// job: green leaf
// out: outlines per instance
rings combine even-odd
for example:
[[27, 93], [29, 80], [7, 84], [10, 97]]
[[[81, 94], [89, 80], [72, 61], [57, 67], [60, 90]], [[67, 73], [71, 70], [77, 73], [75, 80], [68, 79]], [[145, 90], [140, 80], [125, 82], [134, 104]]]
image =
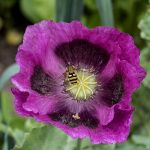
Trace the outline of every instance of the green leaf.
[[93, 146], [92, 145], [88, 139], [83, 139], [85, 140], [82, 140], [80, 148], [82, 150], [93, 150]]
[[141, 36], [142, 38], [147, 40], [150, 41], [150, 13], [148, 10], [147, 14], [146, 12], [143, 18], [140, 22], [138, 26], [141, 30]]
[[148, 150], [146, 147], [138, 145], [135, 144], [130, 142], [131, 141], [127, 141], [127, 142], [120, 144], [117, 145], [115, 150]]
[[10, 135], [12, 135], [12, 129], [8, 126], [6, 124], [0, 123], [0, 134], [2, 132], [6, 133], [6, 132]]
[[[16, 115], [14, 110], [12, 106], [13, 106], [12, 101], [12, 97], [10, 93], [11, 92], [2, 91], [1, 94], [1, 105], [2, 109], [1, 111], [2, 117], [2, 121], [0, 125], [0, 131], [1, 131], [5, 134], [7, 133], [8, 134], [7, 137], [8, 137], [9, 134], [9, 136], [13, 138], [13, 140], [15, 140], [18, 145], [23, 143], [20, 141], [23, 141], [25, 134], [24, 136], [24, 131], [19, 129], [23, 129], [24, 127], [24, 122], [25, 122], [23, 118], [19, 117]], [[6, 141], [3, 146], [4, 149], [6, 149], [8, 145], [7, 144], [7, 138], [6, 140]]]
[[147, 48], [146, 46], [146, 48], [142, 50], [141, 55], [141, 62], [142, 66], [146, 69], [147, 73], [147, 75], [143, 82], [143, 83], [146, 87], [150, 88], [150, 46], [149, 44]]
[[23, 13], [27, 18], [33, 22], [37, 22], [42, 20], [44, 19], [48, 19], [55, 20], [55, 0], [21, 0], [21, 9]]
[[8, 150], [8, 133], [6, 131], [4, 138], [4, 142], [2, 150]]
[[17, 126], [18, 130], [20, 127], [20, 129], [24, 128], [24, 124], [25, 120], [17, 115], [15, 112], [13, 105], [12, 98], [13, 100], [11, 93], [7, 91], [2, 91], [0, 96], [1, 100], [2, 118], [3, 121], [10, 126], [12, 127], [10, 128], [16, 128]]
[[2, 111], [2, 115], [4, 122], [8, 123], [9, 125], [10, 123], [13, 118], [12, 117], [13, 112], [14, 114], [12, 106], [13, 105], [12, 102], [11, 98], [12, 98], [9, 92], [3, 91], [1, 93], [1, 99]]
[[22, 147], [18, 148], [20, 147], [14, 146], [16, 147], [12, 150], [52, 150], [73, 150], [75, 149], [77, 144], [77, 140], [74, 140], [69, 137], [58, 129], [54, 128], [56, 127], [48, 126], [43, 126], [45, 127], [37, 128], [33, 129], [29, 135], [27, 136], [25, 141]]
[[100, 145], [96, 145], [92, 146], [95, 147], [92, 149], [97, 150], [102, 150], [100, 149], [105, 150], [115, 150], [115, 144], [98, 144]]
[[15, 140], [17, 146], [20, 147], [22, 146], [25, 141], [25, 140], [29, 134], [29, 133], [22, 130], [16, 129], [14, 130], [12, 130], [12, 136]]
[[0, 77], [0, 90], [2, 90], [2, 89], [6, 83], [10, 78], [12, 76], [18, 72], [19, 71], [19, 67], [15, 64], [12, 64], [11, 66], [6, 69]]
[[3, 91], [1, 93], [1, 105], [2, 109], [1, 112], [2, 116], [2, 120], [0, 124], [0, 132], [6, 133], [6, 131], [9, 135], [9, 136], [13, 137], [17, 145], [20, 146], [22, 145], [25, 139], [27, 132], [31, 131], [34, 128], [41, 127], [42, 125], [33, 120], [29, 119], [25, 120], [25, 119], [18, 116], [15, 112], [14, 107], [13, 109], [12, 99], [12, 95], [9, 93], [11, 92]]
[[132, 125], [133, 129], [131, 131], [137, 134], [141, 134], [146, 135], [150, 134], [150, 130], [149, 127], [150, 123], [149, 119], [150, 113], [150, 100], [149, 102], [150, 96], [150, 89], [146, 87], [142, 84], [140, 88], [135, 92], [137, 93], [134, 93], [133, 98], [133, 104], [135, 107], [136, 108], [135, 111], [133, 119], [133, 127]]
[[96, 0], [98, 9], [99, 11], [99, 13], [101, 17], [102, 25], [107, 26], [114, 26], [114, 20], [113, 15], [112, 4], [111, 0]]
[[134, 135], [133, 134], [132, 139], [134, 142], [135, 143], [137, 144], [146, 146], [147, 149], [150, 149], [150, 136]]
[[80, 20], [83, 10], [83, 0], [63, 0], [63, 3], [62, 0], [56, 0], [56, 20], [59, 21], [71, 22], [73, 20]]
[[57, 150], [100, 150], [98, 149], [107, 150], [113, 150], [115, 149], [115, 145], [112, 144], [108, 145], [100, 144], [102, 145], [92, 145], [89, 140], [86, 139], [82, 140], [74, 140], [70, 137], [68, 136], [58, 129], [54, 127], [50, 126], [43, 126], [45, 127], [37, 128], [33, 129], [29, 135], [25, 137], [27, 138], [26, 139], [23, 145], [23, 146], [20, 147], [16, 146], [15, 147], [13, 150], [50, 150], [52, 149]]

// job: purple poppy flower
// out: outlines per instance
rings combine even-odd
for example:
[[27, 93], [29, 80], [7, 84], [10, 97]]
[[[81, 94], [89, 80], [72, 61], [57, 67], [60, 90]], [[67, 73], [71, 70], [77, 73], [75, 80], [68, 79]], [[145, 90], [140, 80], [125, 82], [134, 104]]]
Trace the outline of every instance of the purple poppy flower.
[[61, 129], [73, 138], [90, 138], [92, 143], [113, 143], [125, 141], [129, 133], [133, 109], [131, 105], [131, 97], [133, 92], [138, 88], [146, 73], [140, 65], [139, 58], [139, 49], [134, 45], [134, 41], [130, 35], [123, 33], [112, 27], [97, 27], [93, 29], [89, 29], [85, 27], [79, 22], [75, 21], [70, 23], [66, 23], [62, 22], [58, 23], [51, 21], [43, 21], [39, 23], [28, 27], [25, 33], [23, 41], [19, 48], [16, 59], [17, 63], [20, 67], [20, 72], [13, 76], [12, 81], [16, 88], [13, 88], [12, 91], [15, 97], [15, 102], [16, 110], [20, 115], [34, 118], [38, 121], [53, 125]]

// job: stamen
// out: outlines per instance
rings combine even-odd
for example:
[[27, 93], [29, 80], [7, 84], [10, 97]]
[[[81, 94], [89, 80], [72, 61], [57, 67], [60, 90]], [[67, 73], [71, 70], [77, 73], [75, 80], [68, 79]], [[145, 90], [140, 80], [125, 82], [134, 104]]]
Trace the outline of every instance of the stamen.
[[92, 95], [93, 94], [93, 90], [88, 86], [84, 85], [90, 92], [91, 90]]
[[98, 83], [96, 82], [90, 82], [86, 81], [84, 83], [93, 85], [92, 84], [94, 85]]
[[75, 98], [77, 98], [81, 88], [81, 85], [80, 85], [77, 91]]
[[85, 100], [86, 98], [86, 93], [84, 87], [82, 86], [83, 91], [84, 95]]
[[84, 72], [82, 72], [82, 80], [84, 80]]
[[89, 76], [83, 80], [83, 82], [94, 76], [93, 74]]
[[66, 91], [69, 91], [75, 88], [76, 88], [77, 85], [75, 85], [71, 86], [71, 87], [66, 89]]

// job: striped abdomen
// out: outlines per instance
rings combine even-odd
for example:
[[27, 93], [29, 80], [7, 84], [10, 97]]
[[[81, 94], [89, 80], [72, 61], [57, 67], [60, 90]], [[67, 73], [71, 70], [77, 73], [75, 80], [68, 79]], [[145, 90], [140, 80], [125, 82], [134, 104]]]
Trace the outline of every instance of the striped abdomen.
[[77, 78], [77, 74], [76, 76], [75, 72], [69, 72], [68, 75], [68, 79], [71, 84], [76, 84], [78, 79]]

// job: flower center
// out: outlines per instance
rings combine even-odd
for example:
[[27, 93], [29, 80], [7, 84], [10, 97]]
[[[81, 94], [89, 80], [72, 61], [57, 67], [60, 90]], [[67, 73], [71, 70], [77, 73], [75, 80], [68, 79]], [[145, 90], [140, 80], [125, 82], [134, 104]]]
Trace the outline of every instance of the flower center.
[[94, 72], [93, 74], [90, 70], [86, 69], [76, 69], [72, 66], [70, 66], [67, 68], [66, 75], [66, 91], [70, 93], [76, 100], [86, 100], [90, 99], [94, 95], [97, 85], [96, 76], [95, 78]]

